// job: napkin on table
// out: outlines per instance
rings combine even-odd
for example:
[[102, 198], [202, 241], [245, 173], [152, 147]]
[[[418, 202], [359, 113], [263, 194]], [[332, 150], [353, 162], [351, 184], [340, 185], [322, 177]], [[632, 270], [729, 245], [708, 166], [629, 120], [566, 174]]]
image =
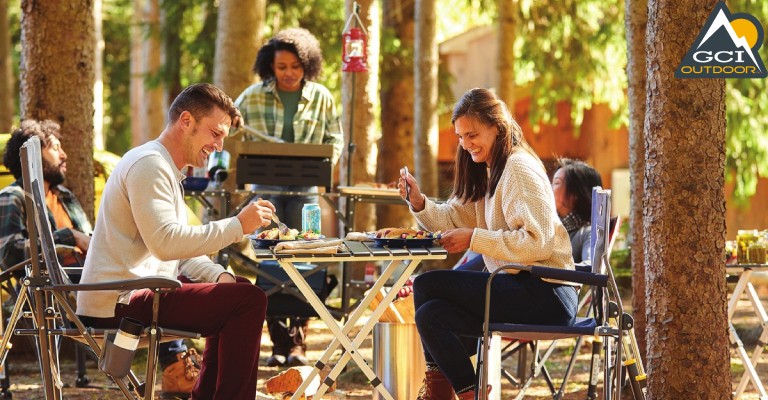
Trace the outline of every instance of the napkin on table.
[[361, 232], [350, 232], [346, 235], [345, 239], [351, 241], [367, 241], [371, 240], [368, 235], [367, 233]]
[[322, 240], [300, 241], [287, 241], [278, 243], [274, 249], [274, 253], [295, 254], [333, 254], [343, 250], [343, 240], [339, 239], [335, 239], [331, 240]]

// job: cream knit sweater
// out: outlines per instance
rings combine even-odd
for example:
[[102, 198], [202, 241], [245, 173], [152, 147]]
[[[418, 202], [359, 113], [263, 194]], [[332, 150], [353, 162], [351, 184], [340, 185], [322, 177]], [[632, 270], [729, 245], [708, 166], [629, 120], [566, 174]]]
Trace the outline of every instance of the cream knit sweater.
[[[226, 273], [222, 266], [214, 263], [206, 255], [217, 251], [241, 239], [244, 235], [241, 224], [236, 217], [226, 218], [200, 226], [189, 225], [180, 181], [184, 176], [175, 166], [169, 153], [161, 143], [155, 140], [140, 146], [126, 153], [116, 167], [106, 183], [93, 237], [91, 241], [82, 276], [81, 283], [101, 282], [151, 276], [161, 276], [173, 278], [183, 274], [195, 282], [216, 282], [220, 274]], [[79, 291], [77, 302], [77, 314], [95, 317], [113, 317], [116, 301], [127, 303], [131, 292], [105, 291]]]
[[504, 171], [494, 194], [486, 195], [484, 200], [463, 204], [454, 198], [441, 205], [427, 199], [423, 210], [413, 214], [424, 228], [433, 231], [455, 228], [474, 228], [469, 250], [482, 254], [488, 270], [492, 272], [501, 266], [511, 263], [573, 269], [574, 265], [569, 237], [556, 212], [553, 191], [544, 170], [536, 159], [524, 151], [517, 151], [508, 157]]

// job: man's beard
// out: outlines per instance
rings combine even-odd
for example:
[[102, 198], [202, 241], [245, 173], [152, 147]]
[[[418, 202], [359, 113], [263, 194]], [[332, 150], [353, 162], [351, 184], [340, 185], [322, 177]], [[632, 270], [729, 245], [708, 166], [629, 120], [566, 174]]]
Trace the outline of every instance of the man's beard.
[[43, 179], [47, 182], [52, 186], [56, 186], [62, 184], [65, 180], [65, 176], [61, 169], [61, 164], [54, 165], [45, 161], [43, 164]]

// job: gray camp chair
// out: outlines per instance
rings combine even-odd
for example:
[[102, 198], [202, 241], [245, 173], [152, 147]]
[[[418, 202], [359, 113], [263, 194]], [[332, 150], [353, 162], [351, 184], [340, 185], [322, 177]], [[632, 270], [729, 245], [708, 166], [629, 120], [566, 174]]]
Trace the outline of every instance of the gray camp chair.
[[[623, 311], [623, 304], [606, 253], [610, 228], [610, 191], [597, 187], [593, 191], [592, 216], [592, 231], [591, 242], [593, 247], [591, 272], [575, 271], [543, 267], [511, 264], [501, 268], [490, 275], [486, 289], [486, 299], [483, 329], [478, 365], [479, 388], [488, 387], [488, 359], [490, 339], [493, 334], [534, 343], [534, 359], [538, 357], [537, 347], [538, 341], [593, 336], [598, 342], [602, 341], [603, 373], [603, 400], [621, 399], [623, 372], [625, 364], [631, 388], [636, 400], [645, 399], [646, 376], [640, 362], [639, 353], [634, 335], [632, 316]], [[590, 286], [594, 316], [578, 317], [572, 325], [532, 325], [489, 321], [490, 310], [491, 284], [497, 274], [504, 273], [509, 270], [527, 271], [536, 277], [561, 280]], [[477, 390], [476, 398], [484, 400], [488, 397], [486, 390]]]
[[[179, 280], [162, 277], [153, 277], [86, 284], [72, 284], [58, 261], [44, 198], [41, 150], [39, 139], [34, 136], [24, 144], [21, 151], [23, 181], [26, 194], [27, 225], [30, 241], [31, 263], [26, 269], [16, 303], [9, 318], [8, 326], [0, 342], [0, 363], [6, 359], [11, 334], [32, 336], [35, 340], [46, 399], [62, 399], [62, 385], [60, 374], [58, 352], [58, 342], [63, 336], [82, 343], [97, 357], [102, 357], [104, 338], [114, 334], [116, 329], [96, 329], [85, 326], [75, 311], [76, 292], [83, 290], [126, 290], [150, 289], [158, 293], [170, 291], [181, 286]], [[152, 324], [141, 335], [139, 347], [148, 347], [145, 382], [141, 382], [132, 371], [124, 378], [118, 378], [107, 374], [114, 382], [127, 399], [154, 399], [154, 388], [159, 342], [184, 338], [199, 338], [201, 334], [161, 328], [157, 322], [160, 304], [160, 296], [154, 296]], [[21, 328], [16, 325], [23, 317], [32, 322], [32, 328]]]

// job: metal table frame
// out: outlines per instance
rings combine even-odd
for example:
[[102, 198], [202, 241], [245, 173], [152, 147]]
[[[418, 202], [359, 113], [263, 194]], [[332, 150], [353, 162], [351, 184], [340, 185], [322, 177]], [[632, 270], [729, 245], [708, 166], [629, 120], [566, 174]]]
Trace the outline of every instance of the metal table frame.
[[[396, 190], [370, 188], [347, 186], [338, 186], [339, 192], [326, 192], [322, 193], [308, 192], [279, 191], [261, 190], [239, 190], [235, 193], [246, 195], [242, 201], [232, 209], [235, 214], [259, 195], [272, 195], [295, 196], [316, 195], [323, 199], [331, 208], [338, 221], [344, 225], [343, 234], [356, 230], [354, 224], [356, 203], [406, 205], [405, 201], [401, 198]], [[337, 313], [344, 318], [348, 317], [353, 289], [362, 289], [368, 285], [361, 281], [353, 281], [349, 275], [346, 267], [342, 266], [341, 288], [340, 292], [341, 300], [341, 305]], [[345, 198], [347, 202], [343, 213], [335, 203], [332, 198]], [[249, 259], [230, 254], [247, 264]], [[251, 270], [258, 270], [254, 266]], [[432, 199], [436, 201], [442, 200]]]
[[[747, 384], [751, 381], [761, 399], [766, 399], [768, 396], [759, 376], [756, 371], [756, 367], [761, 357], [764, 348], [768, 343], [768, 315], [760, 300], [754, 287], [750, 280], [754, 270], [768, 270], [768, 264], [738, 264], [725, 266], [727, 270], [740, 271], [740, 275], [733, 292], [730, 296], [728, 303], [728, 312], [729, 336], [731, 344], [735, 346], [738, 357], [742, 360], [745, 370], [734, 393], [734, 399], [738, 400], [745, 391]], [[733, 323], [733, 318], [737, 304], [745, 292], [751, 304], [752, 309], [759, 319], [762, 331], [750, 358], [742, 341], [736, 333]]]
[[[321, 398], [336, 379], [342, 370], [350, 360], [354, 360], [361, 370], [384, 399], [395, 400], [359, 353], [359, 347], [372, 330], [374, 325], [421, 262], [425, 260], [439, 260], [447, 258], [447, 250], [437, 246], [394, 249], [373, 247], [370, 242], [356, 242], [344, 241], [347, 251], [335, 254], [274, 254], [271, 249], [255, 249], [257, 260], [276, 260], [334, 335], [334, 339], [314, 366], [313, 370], [294, 394], [292, 399], [300, 399], [312, 381], [327, 364], [338, 347], [342, 346], [345, 350], [341, 357], [321, 384], [314, 398]], [[385, 261], [389, 262], [364, 298], [356, 304], [354, 309], [343, 324], [335, 320], [325, 305], [318, 297], [298, 270], [294, 264], [299, 262], [316, 263], [343, 262], [341, 261]], [[356, 336], [351, 337], [350, 332], [366, 311], [374, 297], [391, 277], [400, 263], [406, 265], [405, 270], [395, 281], [390, 290], [381, 302], [375, 308], [372, 315], [364, 324]]]

